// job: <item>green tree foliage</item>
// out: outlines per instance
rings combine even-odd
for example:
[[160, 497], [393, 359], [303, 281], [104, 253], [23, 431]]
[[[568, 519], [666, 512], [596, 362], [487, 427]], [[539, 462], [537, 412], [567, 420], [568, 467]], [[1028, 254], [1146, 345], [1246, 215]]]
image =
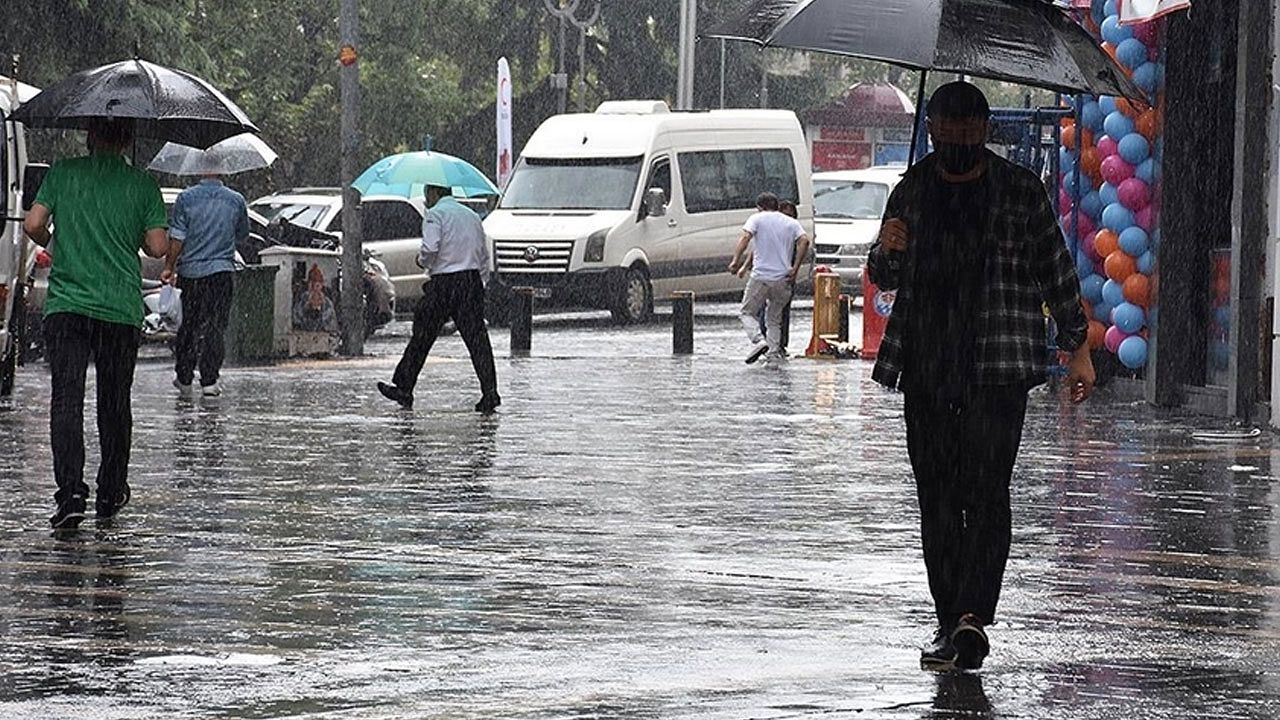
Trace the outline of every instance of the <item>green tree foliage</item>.
[[[221, 88], [251, 116], [282, 158], [268, 178], [258, 178], [261, 187], [337, 183], [339, 121], [337, 0], [22, 0], [6, 4], [0, 31], [0, 72], [8, 74], [8, 57], [19, 54], [22, 80], [44, 87], [74, 71], [138, 55], [151, 61], [195, 72]], [[390, 153], [420, 148], [428, 134], [438, 139], [434, 147], [467, 157], [487, 171], [493, 158], [493, 80], [497, 58], [505, 55], [511, 63], [516, 94], [516, 145], [556, 106], [549, 80], [557, 61], [558, 26], [537, 0], [360, 0], [362, 24], [361, 60], [365, 162]], [[674, 99], [679, 5], [678, 0], [583, 0], [584, 6], [600, 1], [602, 13], [586, 36], [587, 108], [616, 97]], [[822, 104], [858, 79], [896, 81], [911, 93], [916, 77], [882, 64], [816, 56], [798, 65], [789, 53], [729, 42], [725, 47], [725, 101], [728, 106], [760, 106], [763, 71], [772, 68], [767, 87], [768, 105], [801, 111]], [[696, 105], [706, 109], [720, 105], [720, 42], [701, 39], [697, 47]], [[703, 29], [739, 11], [744, 0], [699, 0]], [[567, 32], [567, 68], [572, 78], [569, 108], [576, 106], [578, 32]], [[990, 83], [994, 103], [1021, 104], [1021, 91]]]

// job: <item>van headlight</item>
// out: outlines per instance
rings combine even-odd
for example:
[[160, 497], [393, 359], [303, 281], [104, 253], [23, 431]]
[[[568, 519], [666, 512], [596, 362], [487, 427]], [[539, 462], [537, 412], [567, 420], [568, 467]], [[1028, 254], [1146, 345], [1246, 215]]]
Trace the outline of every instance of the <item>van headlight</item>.
[[584, 252], [584, 262], [603, 262], [605, 254], [605, 246], [608, 230], [604, 229], [591, 234], [587, 239]]

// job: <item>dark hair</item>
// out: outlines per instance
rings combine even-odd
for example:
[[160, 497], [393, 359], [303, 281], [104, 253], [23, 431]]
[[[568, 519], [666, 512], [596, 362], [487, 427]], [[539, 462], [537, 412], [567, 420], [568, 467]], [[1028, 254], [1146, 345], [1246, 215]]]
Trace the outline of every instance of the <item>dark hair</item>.
[[113, 118], [111, 119], [95, 118], [88, 124], [89, 141], [95, 146], [116, 149], [126, 148], [133, 140], [133, 120]]
[[434, 191], [442, 197], [447, 197], [452, 195], [452, 189], [448, 187], [436, 185], [428, 184], [424, 186], [424, 197], [429, 192]]
[[789, 200], [781, 200], [779, 203], [779, 211], [795, 219], [798, 215], [797, 205]]
[[758, 195], [756, 203], [757, 208], [766, 211], [777, 211], [779, 208], [779, 200], [777, 196], [770, 192], [763, 192]]
[[957, 81], [945, 84], [936, 89], [928, 102], [926, 111], [929, 118], [963, 119], [979, 118], [985, 121], [990, 115], [989, 103], [980, 89], [968, 82]]

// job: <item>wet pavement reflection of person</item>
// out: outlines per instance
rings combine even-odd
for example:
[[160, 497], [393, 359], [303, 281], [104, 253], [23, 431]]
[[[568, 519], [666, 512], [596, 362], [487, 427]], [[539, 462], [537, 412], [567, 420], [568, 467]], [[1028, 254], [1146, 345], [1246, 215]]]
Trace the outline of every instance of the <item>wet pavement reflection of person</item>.
[[984, 689], [981, 674], [961, 671], [951, 671], [937, 674], [934, 700], [931, 709], [923, 715], [923, 720], [948, 720], [958, 717], [988, 718], [996, 716], [996, 712]]

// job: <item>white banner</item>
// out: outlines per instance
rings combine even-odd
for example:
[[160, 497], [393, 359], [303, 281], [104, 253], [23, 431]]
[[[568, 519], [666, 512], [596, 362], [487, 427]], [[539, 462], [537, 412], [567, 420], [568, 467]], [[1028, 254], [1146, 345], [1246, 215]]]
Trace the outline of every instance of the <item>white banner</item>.
[[1121, 25], [1138, 24], [1149, 21], [1172, 12], [1189, 8], [1191, 4], [1190, 0], [1119, 0], [1119, 21]]
[[497, 131], [496, 181], [499, 188], [504, 188], [511, 174], [513, 162], [512, 133], [512, 93], [510, 69], [507, 61], [504, 57], [499, 59], [497, 69], [496, 133]]

